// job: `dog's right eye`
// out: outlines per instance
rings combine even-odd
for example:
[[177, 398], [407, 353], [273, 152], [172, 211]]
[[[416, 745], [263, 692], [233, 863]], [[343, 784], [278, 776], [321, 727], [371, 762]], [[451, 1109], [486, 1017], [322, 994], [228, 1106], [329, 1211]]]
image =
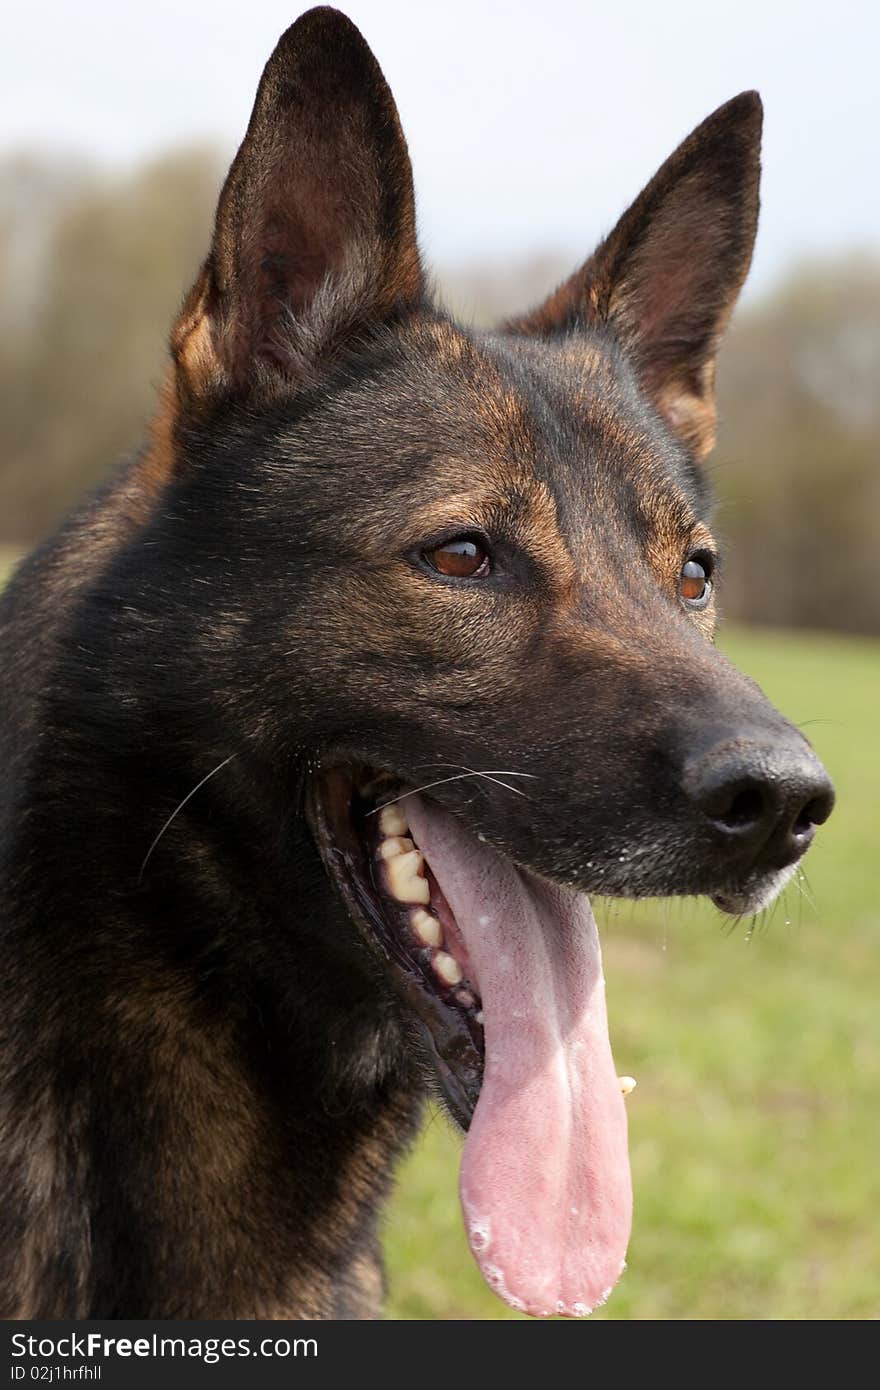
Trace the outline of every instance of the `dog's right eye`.
[[429, 566], [440, 574], [448, 577], [463, 578], [483, 578], [490, 573], [491, 567], [488, 549], [480, 537], [464, 536], [452, 539], [430, 549], [422, 551], [422, 557]]

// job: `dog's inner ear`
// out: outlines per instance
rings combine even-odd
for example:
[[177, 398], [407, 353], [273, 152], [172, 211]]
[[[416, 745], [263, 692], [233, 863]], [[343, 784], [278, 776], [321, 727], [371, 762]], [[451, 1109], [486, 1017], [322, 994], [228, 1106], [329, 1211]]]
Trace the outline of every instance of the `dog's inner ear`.
[[757, 224], [762, 108], [757, 93], [747, 91], [704, 120], [665, 163], [586, 264], [538, 309], [506, 326], [513, 332], [551, 337], [587, 326], [611, 328], [635, 367], [642, 386], [666, 421], [697, 458], [703, 458], [714, 445], [716, 416], [714, 393], [715, 358], [719, 341], [749, 267]]
[[340, 13], [324, 8], [307, 12], [284, 34], [263, 73], [248, 130], [220, 195], [211, 252], [172, 332], [172, 346], [182, 390], [195, 395], [224, 387], [242, 388], [274, 374], [307, 380], [346, 339], [413, 306], [422, 294], [422, 277], [416, 243], [411, 166], [394, 101], [374, 57], [355, 27]]

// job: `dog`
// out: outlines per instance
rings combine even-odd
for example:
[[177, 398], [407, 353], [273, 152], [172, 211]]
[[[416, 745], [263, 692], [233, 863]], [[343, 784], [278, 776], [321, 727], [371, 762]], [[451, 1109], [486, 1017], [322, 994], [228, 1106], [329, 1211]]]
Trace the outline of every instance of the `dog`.
[[726, 914], [755, 914], [779, 892], [832, 808], [832, 784], [802, 735], [712, 645], [718, 560], [704, 461], [713, 444], [715, 351], [750, 263], [758, 213], [760, 98], [747, 91], [712, 113], [675, 151], [584, 265], [540, 307], [488, 334], [462, 328], [433, 303], [416, 243], [411, 165], [391, 94], [360, 32], [336, 10], [308, 11], [283, 35], [261, 78], [252, 119], [221, 193], [209, 254], [172, 330], [169, 371], [147, 443], [22, 566], [2, 599], [2, 915], [0, 1303], [5, 1318], [362, 1318], [380, 1316], [385, 1286], [378, 1226], [397, 1160], [416, 1133], [426, 1094], [435, 1093], [465, 1132], [461, 1203], [470, 1246], [491, 1289], [527, 1314], [583, 1316], [607, 1296], [622, 1269], [632, 1216], [624, 1102], [610, 1051], [599, 945], [588, 895], [707, 895]]

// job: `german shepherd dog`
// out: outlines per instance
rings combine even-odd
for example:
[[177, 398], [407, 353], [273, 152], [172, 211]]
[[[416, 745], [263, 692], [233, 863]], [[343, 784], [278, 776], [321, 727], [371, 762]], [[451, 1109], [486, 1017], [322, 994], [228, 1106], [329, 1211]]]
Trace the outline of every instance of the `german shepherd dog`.
[[2, 1313], [13, 1318], [358, 1318], [380, 1314], [384, 1281], [377, 1229], [396, 1160], [415, 1134], [426, 1092], [434, 1090], [466, 1133], [460, 1192], [470, 1246], [490, 1287], [530, 1315], [584, 1315], [607, 1295], [623, 1265], [632, 1213], [624, 1104], [609, 1045], [598, 940], [588, 895], [708, 895], [726, 914], [754, 914], [782, 888], [833, 804], [829, 780], [804, 739], [712, 645], [717, 554], [702, 463], [713, 442], [715, 349], [749, 265], [758, 209], [760, 99], [744, 92], [708, 117], [673, 154], [586, 263], [539, 308], [489, 334], [462, 329], [432, 303], [416, 246], [411, 168], [392, 97], [370, 50], [345, 16], [319, 7], [289, 28], [265, 68], [249, 128], [220, 196], [210, 253], [172, 331], [169, 375], [148, 443], [19, 570], [2, 603], [2, 1164], [0, 1222]]

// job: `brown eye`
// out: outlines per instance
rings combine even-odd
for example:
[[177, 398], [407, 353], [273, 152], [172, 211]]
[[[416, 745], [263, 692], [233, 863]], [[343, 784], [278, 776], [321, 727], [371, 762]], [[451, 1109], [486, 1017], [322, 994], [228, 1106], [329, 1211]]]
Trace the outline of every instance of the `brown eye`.
[[699, 610], [707, 606], [712, 591], [711, 572], [711, 562], [707, 556], [699, 559], [690, 559], [683, 565], [679, 580], [679, 594], [690, 608]]
[[442, 575], [459, 578], [473, 578], [487, 576], [490, 571], [489, 553], [486, 547], [478, 538], [462, 537], [451, 540], [423, 553], [424, 558], [429, 565]]

